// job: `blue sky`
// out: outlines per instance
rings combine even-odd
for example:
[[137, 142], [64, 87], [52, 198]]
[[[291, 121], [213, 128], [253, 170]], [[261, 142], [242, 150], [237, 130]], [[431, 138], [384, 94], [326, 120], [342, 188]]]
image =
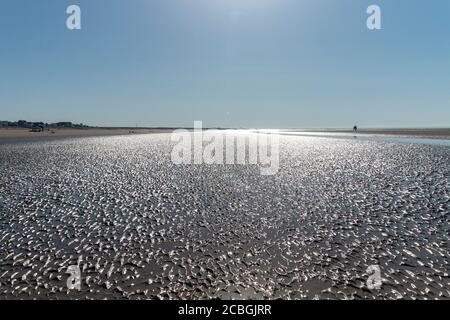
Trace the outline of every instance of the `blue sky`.
[[[192, 126], [194, 120], [203, 120], [205, 126], [278, 128], [301, 127], [350, 127], [357, 124], [363, 127], [419, 127], [450, 126], [450, 1], [446, 0], [204, 0], [2, 0], [0, 6], [0, 120], [71, 121], [95, 125], [124, 126]], [[72, 4], [80, 5], [82, 12], [82, 31], [68, 31], [66, 27], [66, 8]], [[366, 27], [366, 8], [372, 3], [382, 8], [382, 31], [369, 31]]]

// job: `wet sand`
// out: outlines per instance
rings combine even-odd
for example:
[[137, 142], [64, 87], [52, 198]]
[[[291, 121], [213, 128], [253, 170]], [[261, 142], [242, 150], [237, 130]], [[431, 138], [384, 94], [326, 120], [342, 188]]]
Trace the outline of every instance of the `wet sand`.
[[302, 133], [300, 132], [316, 133], [333, 134], [356, 135], [384, 135], [393, 136], [416, 137], [430, 138], [441, 139], [450, 139], [450, 128], [443, 128], [441, 129], [361, 129], [356, 132], [349, 130], [285, 130], [288, 131], [295, 132]]
[[[98, 128], [76, 129], [52, 129], [42, 132], [32, 132], [28, 129], [7, 128], [0, 128], [0, 139], [38, 138], [53, 137], [86, 137], [122, 135], [160, 133], [169, 133], [175, 130], [175, 128], [141, 128], [137, 129], [129, 128]], [[418, 137], [442, 139], [450, 139], [450, 129], [382, 129], [378, 130], [360, 130], [355, 134], [360, 135], [390, 135], [397, 136]], [[354, 131], [342, 130], [281, 130], [281, 132], [289, 131], [288, 132], [316, 134], [331, 134], [354, 135]]]
[[[27, 141], [0, 141], [0, 299], [207, 299], [211, 298], [312, 299], [450, 299], [450, 268], [449, 189], [450, 148], [443, 146], [290, 136], [280, 136], [280, 172], [274, 176], [261, 176], [257, 165], [193, 165], [176, 166], [169, 161], [173, 145], [168, 134]], [[81, 291], [68, 291], [66, 269], [71, 265], [79, 265], [82, 273]], [[367, 288], [367, 267], [379, 264], [383, 283], [379, 290]]]
[[[368, 129], [359, 130], [356, 134], [369, 135], [387, 135], [391, 136], [394, 135], [396, 136], [415, 137], [433, 138], [440, 139], [450, 139], [450, 129], [446, 128], [447, 129], [408, 129], [410, 130], [404, 129], [392, 129], [366, 130]], [[330, 130], [329, 133], [338, 133], [355, 134], [353, 131], [334, 131]]]
[[52, 129], [41, 132], [30, 132], [30, 129], [14, 128], [4, 129], [6, 128], [0, 128], [0, 139], [9, 139], [32, 138], [61, 137], [88, 137], [103, 136], [126, 135], [144, 134], [168, 132], [174, 131], [172, 129], [150, 129], [106, 128], [98, 128], [76, 129]]

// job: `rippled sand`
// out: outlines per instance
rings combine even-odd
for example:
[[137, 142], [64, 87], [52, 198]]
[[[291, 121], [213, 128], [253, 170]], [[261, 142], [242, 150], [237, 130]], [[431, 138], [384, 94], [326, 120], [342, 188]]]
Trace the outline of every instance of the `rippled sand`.
[[[0, 142], [0, 298], [93, 299], [251, 298], [286, 299], [317, 298], [325, 299], [364, 298], [392, 299], [399, 298], [450, 298], [449, 241], [450, 147], [440, 146], [281, 136], [280, 172], [275, 176], [260, 176], [258, 166], [175, 166], [170, 162], [171, 143], [169, 134], [137, 136], [41, 140], [33, 142]], [[68, 291], [66, 284], [68, 266], [78, 264], [82, 271], [82, 291]], [[369, 290], [366, 285], [368, 265], [380, 265], [383, 284], [380, 290]]]

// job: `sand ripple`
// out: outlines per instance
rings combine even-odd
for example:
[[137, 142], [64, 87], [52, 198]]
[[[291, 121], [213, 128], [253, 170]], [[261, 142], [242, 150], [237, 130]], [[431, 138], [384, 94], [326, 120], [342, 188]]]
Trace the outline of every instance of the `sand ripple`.
[[[375, 298], [385, 299], [404, 298], [450, 298], [449, 259], [450, 148], [446, 147], [300, 137], [281, 137], [280, 171], [275, 177], [260, 176], [258, 166], [175, 166], [170, 162], [171, 142], [167, 133], [142, 136], [70, 139], [33, 142], [0, 143], [0, 298], [162, 299], [249, 298], [285, 299], [316, 298], [344, 299]], [[82, 271], [82, 291], [68, 291], [66, 284], [68, 266], [78, 264]], [[380, 266], [383, 284], [380, 290], [368, 290], [366, 268], [374, 263]]]

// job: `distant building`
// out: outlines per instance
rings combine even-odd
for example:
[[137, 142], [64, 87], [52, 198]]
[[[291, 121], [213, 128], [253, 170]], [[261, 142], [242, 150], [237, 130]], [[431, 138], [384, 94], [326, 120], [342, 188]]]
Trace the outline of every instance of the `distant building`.
[[57, 128], [58, 127], [67, 128], [72, 128], [73, 126], [72, 122], [60, 122], [56, 123]]
[[86, 128], [90, 127], [81, 123], [79, 124], [75, 124], [71, 122], [66, 122], [50, 123], [50, 124], [42, 122], [29, 122], [25, 120], [20, 120], [16, 122], [4, 121], [0, 121], [0, 127], [17, 127], [22, 128], [35, 129], [42, 128], [42, 132], [43, 131], [48, 128], [75, 128], [80, 129]]
[[32, 127], [40, 127], [45, 128], [45, 124], [42, 122], [34, 122], [30, 125], [32, 125]]
[[22, 128], [26, 128], [28, 123], [26, 120], [20, 120], [17, 122], [17, 126]]

